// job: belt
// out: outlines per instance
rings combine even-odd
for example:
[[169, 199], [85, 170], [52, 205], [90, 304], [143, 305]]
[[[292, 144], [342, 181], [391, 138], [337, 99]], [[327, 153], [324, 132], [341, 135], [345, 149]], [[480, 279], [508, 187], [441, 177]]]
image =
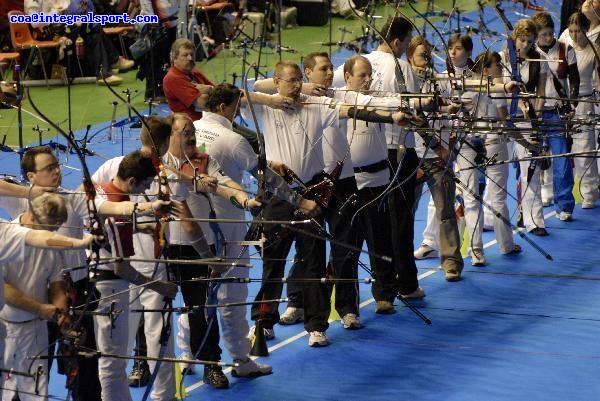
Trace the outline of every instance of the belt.
[[354, 173], [375, 173], [383, 170], [387, 168], [388, 168], [388, 160], [384, 159], [374, 163], [365, 166], [357, 167], [353, 167]]
[[115, 280], [119, 280], [123, 279], [123, 278], [115, 274], [114, 271], [104, 270], [97, 270], [94, 275], [90, 280], [96, 282], [94, 281]]
[[178, 15], [176, 14], [165, 18], [159, 19], [159, 23], [162, 24], [166, 22], [174, 21], [178, 19]]

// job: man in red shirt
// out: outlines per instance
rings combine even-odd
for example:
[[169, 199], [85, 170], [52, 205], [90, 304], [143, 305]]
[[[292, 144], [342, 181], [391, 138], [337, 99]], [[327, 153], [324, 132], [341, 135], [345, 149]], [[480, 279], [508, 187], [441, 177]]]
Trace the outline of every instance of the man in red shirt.
[[213, 87], [213, 83], [201, 72], [195, 66], [195, 49], [193, 44], [190, 40], [181, 38], [175, 41], [172, 46], [170, 55], [171, 61], [171, 66], [163, 80], [163, 89], [170, 109], [174, 112], [181, 112], [186, 113], [194, 122], [202, 117], [201, 109], [203, 108], [206, 101], [208, 91]]
[[[213, 87], [213, 83], [201, 72], [195, 66], [195, 47], [190, 40], [181, 38], [176, 40], [171, 47], [170, 57], [171, 61], [171, 66], [163, 80], [163, 88], [168, 105], [171, 111], [185, 113], [195, 122], [203, 116], [201, 111], [204, 107], [209, 93]], [[233, 131], [239, 134], [249, 141], [254, 151], [258, 153], [257, 133], [233, 122]], [[252, 102], [258, 104], [265, 104], [275, 108], [281, 108], [285, 103], [283, 99], [270, 98], [258, 93], [250, 93]]]

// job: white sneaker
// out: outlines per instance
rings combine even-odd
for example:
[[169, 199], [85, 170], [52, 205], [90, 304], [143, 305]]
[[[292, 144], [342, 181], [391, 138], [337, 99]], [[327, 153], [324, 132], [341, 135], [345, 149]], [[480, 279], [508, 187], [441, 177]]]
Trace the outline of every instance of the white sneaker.
[[[275, 334], [274, 329], [263, 328], [263, 332], [264, 330], [264, 335], [266, 340], [271, 340], [275, 338]], [[256, 326], [252, 326], [249, 331], [248, 337], [251, 341], [254, 339], [255, 335]]]
[[586, 199], [588, 200], [582, 200], [582, 209], [592, 209], [596, 208], [596, 202], [593, 200]]
[[341, 323], [344, 329], [353, 330], [362, 328], [361, 327], [361, 323], [356, 314], [352, 313], [346, 313], [341, 319]]
[[571, 221], [572, 219], [572, 213], [562, 211], [557, 216], [560, 221]]
[[487, 263], [482, 249], [476, 248], [477, 249], [472, 249], [470, 255], [471, 253], [472, 265], [475, 266], [485, 266], [486, 264]]
[[302, 308], [291, 307], [287, 307], [284, 313], [280, 317], [279, 323], [283, 325], [292, 325], [303, 321], [304, 317], [304, 309]]
[[439, 252], [428, 245], [426, 244], [421, 244], [421, 245], [414, 253], [414, 255], [415, 259], [419, 260], [431, 258], [435, 258], [439, 257]]
[[259, 364], [249, 358], [244, 359], [246, 360], [239, 360], [237, 359], [233, 361], [239, 366], [232, 367], [231, 373], [233, 377], [256, 377], [271, 374], [272, 372], [272, 366], [264, 364]]
[[543, 207], [547, 207], [551, 205], [553, 202], [553, 200], [551, 199], [543, 199], [542, 201], [542, 205]]
[[119, 59], [112, 66], [111, 64], [111, 69], [117, 70], [118, 72], [122, 72], [127, 71], [131, 69], [135, 66], [135, 62], [132, 60], [127, 59], [119, 55]]
[[325, 332], [315, 331], [313, 331], [309, 333], [309, 338], [308, 345], [312, 347], [328, 346], [328, 341]]

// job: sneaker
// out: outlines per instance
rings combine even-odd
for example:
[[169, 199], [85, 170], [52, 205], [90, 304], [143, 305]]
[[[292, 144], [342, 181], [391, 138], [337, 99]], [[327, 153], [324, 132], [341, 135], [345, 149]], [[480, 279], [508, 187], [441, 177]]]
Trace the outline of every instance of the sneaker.
[[572, 219], [572, 213], [571, 213], [563, 211], [558, 214], [558, 219], [561, 221], [571, 221]]
[[[267, 340], [271, 340], [275, 338], [275, 333], [273, 328], [269, 329], [264, 327], [263, 332], [264, 330], [265, 339]], [[249, 331], [248, 338], [252, 340], [255, 336], [255, 332], [256, 326], [252, 326]]]
[[122, 72], [127, 71], [131, 69], [135, 66], [135, 62], [132, 60], [127, 59], [121, 56], [120, 55], [118, 61], [111, 65], [111, 69], [118, 70], [118, 72]]
[[416, 290], [408, 294], [398, 294], [398, 298], [407, 299], [420, 299], [425, 297], [426, 295], [422, 287], [419, 286]]
[[377, 301], [376, 306], [375, 313], [380, 314], [392, 314], [396, 312], [396, 311], [392, 302], [386, 301]]
[[478, 248], [476, 248], [471, 250], [470, 255], [471, 253], [472, 266], [485, 266], [487, 262], [486, 261], [483, 250]]
[[439, 257], [439, 252], [428, 245], [426, 244], [421, 244], [421, 245], [414, 253], [414, 255], [415, 259], [419, 260], [431, 258], [435, 258]]
[[518, 254], [522, 252], [522, 249], [520, 245], [516, 244], [514, 244], [513, 248], [508, 252], [504, 254], [509, 255], [514, 255]]
[[117, 86], [123, 83], [123, 79], [116, 75], [112, 75], [103, 79], [101, 78], [97, 80], [98, 85], [102, 85]]
[[358, 329], [362, 328], [361, 323], [356, 314], [352, 313], [347, 313], [342, 317], [341, 322], [342, 325], [344, 329], [354, 330]]
[[249, 358], [244, 359], [246, 360], [241, 360], [237, 359], [233, 361], [239, 366], [233, 367], [231, 373], [233, 377], [255, 377], [272, 374], [272, 366], [264, 364], [259, 364]]
[[131, 387], [143, 387], [147, 385], [150, 379], [151, 375], [147, 362], [145, 361], [136, 360], [128, 377], [128, 385]]
[[592, 209], [596, 208], [596, 203], [594, 200], [584, 199], [582, 202], [582, 209]]
[[543, 199], [542, 201], [542, 205], [543, 207], [547, 207], [551, 205], [553, 202], [553, 200], [551, 199]]
[[325, 332], [317, 331], [313, 331], [309, 333], [309, 338], [308, 345], [312, 347], [328, 346], [328, 341]]
[[229, 388], [229, 383], [227, 378], [224, 374], [220, 365], [204, 365], [204, 371], [203, 382], [210, 385], [214, 388], [219, 389], [225, 389]]
[[[195, 364], [182, 362], [178, 362], [181, 368], [182, 375], [190, 375], [195, 374]], [[194, 360], [193, 356], [190, 355], [186, 353], [182, 353], [179, 359], [184, 360]]]
[[529, 231], [529, 233], [530, 233], [537, 236], [548, 236], [549, 234], [547, 230], [545, 228], [541, 227], [536, 227]]
[[450, 269], [445, 269], [445, 277], [446, 281], [451, 282], [455, 282], [460, 280], [461, 276], [461, 272], [455, 268], [448, 268]]
[[287, 307], [284, 313], [280, 317], [279, 323], [283, 325], [292, 325], [303, 321], [304, 317], [304, 309], [302, 308], [291, 307]]

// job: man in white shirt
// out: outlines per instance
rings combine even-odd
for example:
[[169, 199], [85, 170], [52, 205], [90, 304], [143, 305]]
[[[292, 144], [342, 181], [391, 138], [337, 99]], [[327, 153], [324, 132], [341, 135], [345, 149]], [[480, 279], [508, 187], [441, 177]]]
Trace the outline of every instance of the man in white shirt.
[[[240, 135], [233, 131], [232, 121], [238, 110], [241, 93], [235, 86], [227, 84], [219, 84], [209, 93], [202, 119], [194, 122], [197, 144], [205, 149], [206, 153], [217, 161], [226, 175], [240, 185], [245, 171], [256, 171], [258, 160], [249, 142]], [[271, 366], [258, 364], [249, 358], [251, 344], [247, 336], [249, 328], [246, 316], [246, 306], [235, 306], [219, 308], [224, 343], [233, 359], [240, 366], [232, 368], [232, 376], [258, 376], [271, 373]], [[226, 256], [231, 263], [249, 263], [248, 247], [240, 244], [246, 237], [247, 229], [245, 223], [220, 223], [225, 240]], [[222, 282], [219, 286], [217, 295], [219, 304], [240, 303], [247, 301], [248, 291], [247, 284]], [[214, 197], [213, 204], [217, 218], [241, 220], [245, 218], [244, 209], [248, 209], [248, 205], [234, 205], [231, 201], [221, 197]], [[233, 266], [222, 273], [221, 277], [248, 278], [249, 274], [248, 268]]]
[[[31, 364], [27, 357], [45, 354], [49, 345], [46, 320], [58, 322], [66, 328], [70, 322], [67, 311], [69, 305], [61, 270], [64, 265], [59, 252], [41, 249], [35, 249], [26, 254], [23, 263], [10, 263], [5, 266], [3, 278], [6, 303], [0, 312], [0, 318], [7, 331], [3, 365], [19, 371], [29, 371]], [[65, 201], [60, 195], [45, 193], [32, 201], [30, 210], [18, 216], [12, 223], [34, 229], [48, 228], [54, 231], [67, 220], [67, 210]], [[36, 393], [43, 397], [48, 393], [48, 363], [44, 358], [32, 364], [34, 372], [40, 365], [43, 373], [37, 378], [15, 375], [3, 375], [3, 400], [10, 401], [15, 393], [20, 393], [20, 399], [24, 401], [37, 399]], [[28, 270], [27, 274], [22, 274], [25, 266]]]
[[[275, 66], [274, 83], [280, 96], [294, 99], [291, 109], [279, 110], [255, 105], [254, 109], [257, 120], [263, 123], [266, 153], [269, 158], [283, 162], [297, 175], [297, 181], [293, 186], [308, 186], [322, 182], [324, 165], [322, 135], [326, 128], [338, 125], [339, 118], [355, 117], [369, 121], [402, 124], [407, 123], [411, 116], [402, 112], [393, 113], [367, 110], [340, 104], [330, 98], [301, 95], [302, 83], [302, 73], [298, 65], [290, 61], [281, 61]], [[328, 342], [325, 332], [328, 327], [328, 319], [330, 312], [329, 292], [326, 285], [316, 281], [325, 276], [325, 242], [320, 237], [324, 218], [316, 216], [314, 224], [302, 229], [311, 231], [318, 238], [300, 232], [277, 236], [282, 227], [270, 225], [264, 229], [267, 240], [264, 253], [263, 280], [283, 278], [286, 258], [294, 240], [296, 241], [296, 258], [289, 277], [297, 277], [298, 272], [302, 272], [300, 277], [312, 280], [302, 285], [302, 295], [304, 307], [304, 326], [309, 335], [309, 346], [326, 346]], [[264, 207], [263, 216], [268, 220], [290, 220], [296, 217], [294, 206], [274, 198]], [[271, 304], [253, 305], [252, 320], [262, 319], [265, 328], [271, 330], [274, 323], [280, 320], [277, 301]], [[256, 297], [257, 301], [277, 299], [281, 296], [282, 283], [264, 282]]]
[[[57, 250], [72, 249], [84, 249], [88, 247], [93, 239], [92, 235], [82, 239], [78, 239], [69, 237], [53, 232], [42, 229], [33, 230], [29, 228], [0, 219], [0, 263], [13, 263], [22, 265], [24, 261], [31, 252], [30, 247], [36, 249], [36, 248]], [[5, 326], [0, 323], [0, 354], [4, 355], [4, 349], [6, 334]], [[0, 306], [4, 306], [5, 302], [4, 290], [4, 286], [0, 286]], [[1, 365], [4, 368], [11, 368], [12, 366]], [[0, 265], [0, 273], [4, 267]]]

